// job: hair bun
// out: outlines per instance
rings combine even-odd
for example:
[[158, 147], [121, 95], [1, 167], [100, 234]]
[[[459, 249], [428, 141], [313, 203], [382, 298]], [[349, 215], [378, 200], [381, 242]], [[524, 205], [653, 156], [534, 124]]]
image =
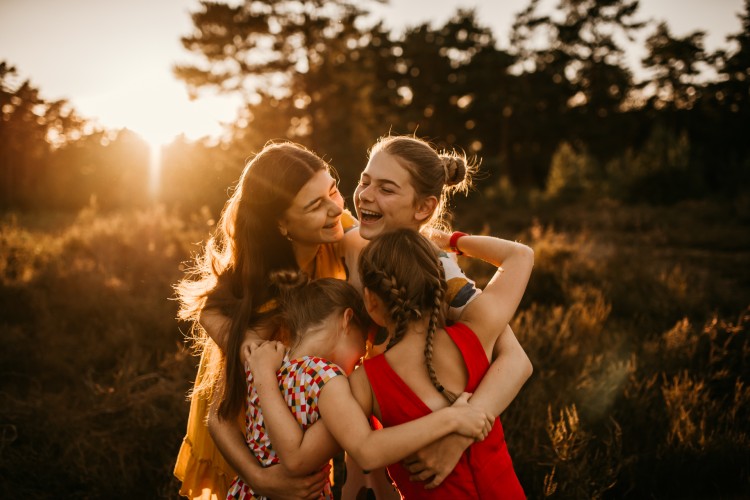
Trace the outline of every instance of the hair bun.
[[309, 280], [309, 276], [305, 272], [297, 270], [281, 270], [279, 271], [275, 271], [271, 273], [270, 278], [271, 282], [276, 285], [280, 292], [287, 294], [307, 284]]
[[445, 186], [451, 186], [459, 184], [464, 181], [467, 171], [467, 163], [465, 158], [454, 153], [440, 154], [440, 158], [442, 162], [445, 174]]

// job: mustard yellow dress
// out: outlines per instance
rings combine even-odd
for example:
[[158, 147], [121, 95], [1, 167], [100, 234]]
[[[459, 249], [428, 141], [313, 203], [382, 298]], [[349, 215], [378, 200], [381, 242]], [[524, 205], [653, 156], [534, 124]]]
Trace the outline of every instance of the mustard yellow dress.
[[[229, 465], [216, 447], [208, 431], [207, 420], [209, 405], [207, 398], [195, 396], [191, 401], [186, 433], [177, 457], [174, 474], [182, 483], [179, 494], [188, 498], [204, 500], [222, 500], [226, 498], [229, 487], [237, 474]], [[316, 258], [314, 278], [330, 277], [347, 280], [347, 272], [339, 244], [326, 244], [321, 246]], [[195, 382], [196, 387], [204, 380], [208, 366], [207, 352], [205, 350], [201, 357]], [[356, 226], [356, 221], [349, 212], [344, 212], [341, 223], [346, 231]]]

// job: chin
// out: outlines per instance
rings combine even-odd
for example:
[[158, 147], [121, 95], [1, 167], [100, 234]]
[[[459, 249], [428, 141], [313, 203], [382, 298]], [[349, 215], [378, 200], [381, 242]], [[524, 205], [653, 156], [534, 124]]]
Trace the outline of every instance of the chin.
[[375, 227], [371, 226], [366, 226], [360, 225], [359, 231], [362, 238], [366, 240], [370, 240], [373, 239], [382, 233], [382, 228], [379, 226]]

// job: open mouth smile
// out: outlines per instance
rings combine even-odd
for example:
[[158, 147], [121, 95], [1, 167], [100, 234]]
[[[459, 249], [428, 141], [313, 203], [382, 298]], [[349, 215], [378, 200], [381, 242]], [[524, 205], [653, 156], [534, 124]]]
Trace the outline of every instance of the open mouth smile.
[[381, 219], [383, 215], [377, 212], [360, 208], [359, 212], [361, 217], [361, 222], [366, 223], [372, 223], [377, 221]]

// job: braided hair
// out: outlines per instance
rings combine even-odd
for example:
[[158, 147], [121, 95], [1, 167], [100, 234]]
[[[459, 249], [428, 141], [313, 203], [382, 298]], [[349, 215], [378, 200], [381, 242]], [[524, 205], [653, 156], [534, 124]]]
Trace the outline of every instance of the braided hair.
[[439, 381], [433, 366], [433, 344], [436, 330], [444, 325], [445, 315], [444, 299], [447, 287], [442, 266], [438, 260], [437, 249], [427, 240], [417, 232], [407, 229], [400, 229], [395, 231], [386, 233], [374, 239], [361, 253], [359, 262], [362, 284], [381, 299], [388, 309], [388, 315], [396, 324], [394, 333], [388, 345], [388, 349], [398, 343], [404, 336], [410, 323], [429, 315], [424, 355], [426, 367], [432, 384], [451, 404], [458, 396], [445, 389]]

